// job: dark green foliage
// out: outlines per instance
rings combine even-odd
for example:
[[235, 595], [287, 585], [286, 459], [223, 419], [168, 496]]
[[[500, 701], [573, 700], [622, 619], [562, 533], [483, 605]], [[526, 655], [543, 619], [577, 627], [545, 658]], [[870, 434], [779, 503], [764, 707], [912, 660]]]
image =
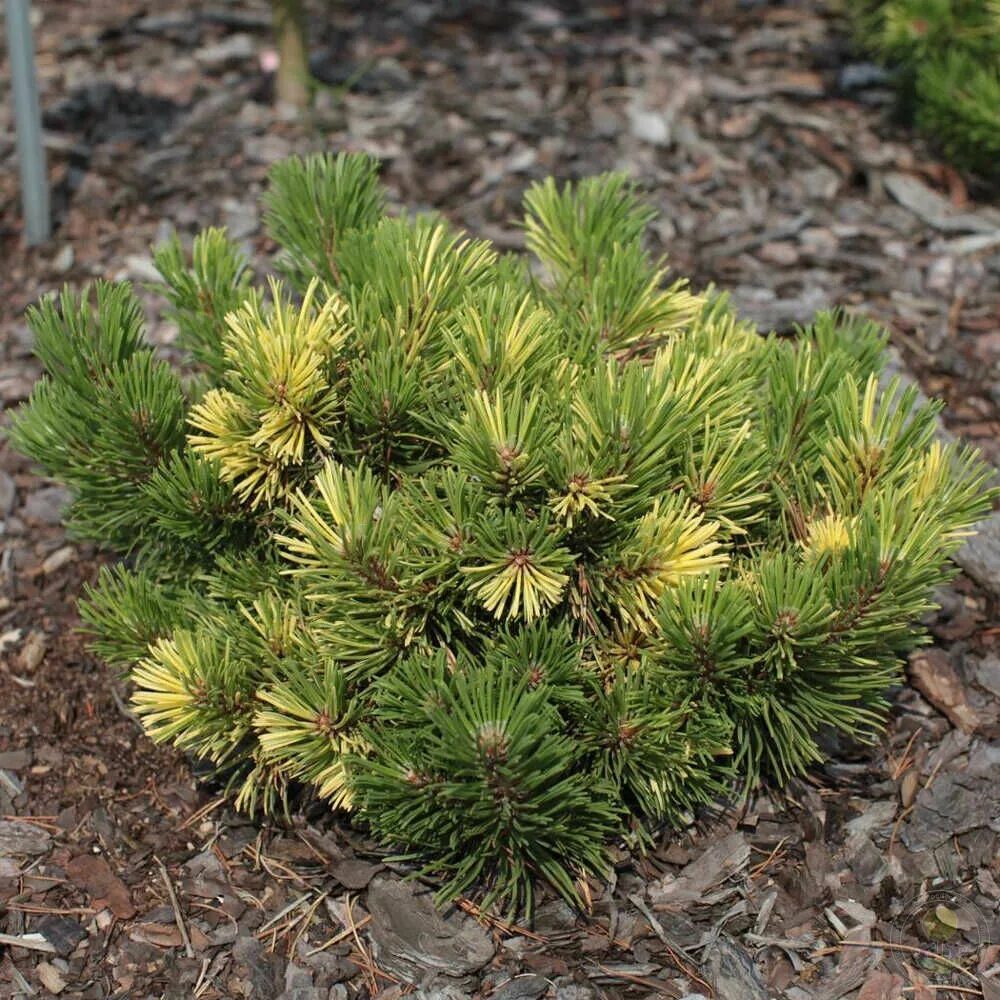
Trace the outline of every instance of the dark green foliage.
[[429, 217], [385, 219], [372, 161], [353, 156], [282, 163], [273, 173], [267, 218], [294, 286], [252, 287], [244, 260], [219, 231], [205, 233], [188, 261], [176, 241], [156, 255], [192, 370], [183, 380], [144, 343], [140, 309], [127, 289], [99, 284], [95, 294], [45, 301], [29, 316], [47, 373], [12, 425], [16, 444], [74, 492], [70, 529], [130, 556], [87, 590], [82, 610], [102, 657], [132, 669], [136, 707], [153, 739], [171, 742], [216, 765], [242, 808], [282, 809], [291, 783], [305, 784], [333, 806], [353, 810], [399, 855], [442, 877], [442, 897], [475, 890], [511, 909], [530, 906], [532, 879], [543, 878], [573, 900], [578, 877], [603, 870], [607, 842], [619, 835], [640, 846], [665, 822], [685, 822], [697, 808], [766, 777], [788, 780], [821, 758], [816, 735], [825, 726], [866, 739], [875, 734], [902, 656], [923, 638], [914, 622], [949, 571], [947, 559], [991, 501], [975, 454], [934, 440], [936, 408], [877, 380], [884, 334], [866, 321], [827, 312], [793, 338], [763, 337], [732, 314], [723, 296], [668, 283], [640, 242], [650, 216], [625, 178], [612, 175], [558, 188], [550, 181], [528, 191], [525, 231], [538, 271]]
[[424, 658], [404, 664], [377, 685], [376, 712], [383, 706], [392, 725], [371, 732], [372, 756], [358, 762], [356, 783], [374, 831], [391, 843], [404, 829], [412, 860], [430, 859], [429, 870], [442, 866], [450, 877], [439, 893], [443, 901], [483, 885], [486, 891], [485, 905], [503, 901], [513, 911], [530, 905], [532, 879], [542, 876], [568, 898], [576, 894], [565, 860], [571, 857], [583, 870], [600, 870], [604, 843], [618, 828], [620, 807], [615, 805], [616, 786], [594, 776], [587, 767], [580, 742], [572, 737], [542, 686], [532, 687], [528, 679], [462, 664], [452, 672], [442, 652], [427, 662]]
[[956, 162], [995, 178], [1000, 172], [1000, 16], [993, 30], [998, 38], [996, 50], [991, 55], [951, 49], [942, 57], [932, 60], [916, 77], [917, 123]]
[[995, 0], [849, 0], [848, 7], [859, 44], [872, 51], [896, 71], [905, 105], [912, 107], [917, 124], [955, 163], [994, 179], [1000, 176], [1000, 4]]
[[303, 289], [313, 275], [318, 276], [334, 285], [340, 285], [340, 255], [344, 239], [355, 229], [370, 229], [382, 215], [384, 199], [377, 183], [377, 161], [364, 156], [338, 157], [327, 155], [310, 157], [307, 161], [290, 160], [276, 165], [271, 172], [271, 185], [265, 201], [265, 223], [269, 233], [285, 251], [284, 265], [291, 282]]
[[252, 276], [245, 256], [227, 237], [223, 230], [209, 228], [194, 238], [192, 260], [188, 263], [179, 240], [176, 236], [155, 250], [154, 262], [164, 281], [162, 290], [170, 305], [165, 314], [177, 324], [180, 344], [191, 352], [194, 359], [206, 367], [218, 378], [226, 367], [223, 349], [227, 314], [242, 304], [248, 293]]
[[10, 433], [13, 443], [74, 490], [75, 497], [69, 525], [78, 536], [98, 539], [122, 550], [141, 543], [147, 513], [140, 499], [143, 487], [159, 466], [184, 446], [186, 403], [179, 378], [165, 362], [157, 360], [143, 340], [143, 312], [128, 287], [99, 282], [95, 294], [75, 297], [67, 291], [57, 300], [50, 297], [28, 312], [28, 322], [47, 373], [35, 388], [28, 406], [15, 416]]

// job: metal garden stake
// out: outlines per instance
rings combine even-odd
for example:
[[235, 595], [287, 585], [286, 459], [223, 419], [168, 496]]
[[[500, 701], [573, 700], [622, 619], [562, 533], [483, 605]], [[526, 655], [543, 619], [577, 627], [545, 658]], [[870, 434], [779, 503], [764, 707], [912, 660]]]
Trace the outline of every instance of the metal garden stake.
[[40, 244], [49, 238], [51, 229], [48, 182], [41, 128], [41, 122], [34, 62], [34, 51], [30, 19], [29, 0], [6, 0], [6, 26], [16, 125], [19, 165], [26, 238], [30, 245]]

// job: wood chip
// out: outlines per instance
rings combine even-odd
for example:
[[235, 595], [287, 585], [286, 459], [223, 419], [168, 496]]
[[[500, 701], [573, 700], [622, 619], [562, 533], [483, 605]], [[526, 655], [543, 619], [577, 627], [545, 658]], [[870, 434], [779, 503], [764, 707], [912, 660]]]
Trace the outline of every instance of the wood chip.
[[916, 652], [910, 656], [909, 669], [911, 679], [915, 687], [961, 731], [972, 734], [980, 726], [980, 720], [968, 701], [963, 684], [949, 657], [942, 649], [929, 649]]
[[35, 968], [35, 973], [42, 985], [51, 993], [57, 995], [63, 991], [68, 984], [56, 967], [45, 961], [39, 963]]

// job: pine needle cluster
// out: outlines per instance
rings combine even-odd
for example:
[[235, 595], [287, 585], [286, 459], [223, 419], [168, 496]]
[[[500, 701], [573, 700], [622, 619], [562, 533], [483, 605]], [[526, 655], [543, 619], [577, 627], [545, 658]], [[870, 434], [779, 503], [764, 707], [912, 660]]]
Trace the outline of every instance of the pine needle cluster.
[[12, 424], [13, 442], [74, 492], [68, 528], [125, 556], [87, 591], [81, 609], [101, 656], [132, 671], [135, 707], [153, 740], [170, 742], [218, 767], [243, 808], [275, 810], [303, 785], [337, 809], [352, 810], [387, 844], [443, 879], [444, 896], [479, 890], [490, 904], [530, 907], [532, 880], [543, 879], [572, 900], [579, 875], [603, 870], [608, 843], [623, 835], [640, 844], [653, 830], [764, 776], [784, 781], [822, 759], [816, 735], [827, 726], [862, 738], [876, 731], [902, 654], [922, 639], [914, 620], [930, 607], [931, 588], [949, 575], [948, 556], [989, 506], [983, 468], [970, 450], [934, 439], [936, 404], [919, 405], [912, 391], [878, 387], [883, 334], [867, 322], [827, 312], [793, 338], [761, 336], [714, 293], [695, 294], [642, 247], [651, 214], [623, 176], [534, 185], [525, 196], [527, 256], [505, 256], [433, 216], [387, 217], [374, 161], [345, 154], [292, 160], [274, 169], [265, 214], [285, 276], [262, 287], [223, 231], [206, 230], [187, 256], [175, 241], [156, 252], [165, 298], [191, 363], [183, 372], [160, 360], [144, 338], [142, 312], [129, 287], [109, 284], [42, 302], [28, 316], [46, 373]]
[[995, 179], [1000, 175], [1000, 4], [996, 0], [848, 0], [848, 8], [858, 42], [894, 69], [900, 85], [903, 104], [911, 112], [920, 128], [957, 164]]

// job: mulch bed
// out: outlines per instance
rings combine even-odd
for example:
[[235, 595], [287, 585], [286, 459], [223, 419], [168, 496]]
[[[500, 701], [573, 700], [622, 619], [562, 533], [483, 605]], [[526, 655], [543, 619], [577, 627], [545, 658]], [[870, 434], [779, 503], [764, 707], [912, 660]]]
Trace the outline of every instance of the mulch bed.
[[[74, 608], [81, 587], [95, 576], [101, 555], [65, 537], [58, 520], [65, 495], [0, 442], [0, 997], [161, 998], [554, 998], [715, 996], [719, 1000], [1000, 998], [1000, 565], [987, 548], [940, 594], [932, 644], [910, 658], [910, 684], [894, 692], [887, 734], [872, 748], [829, 742], [830, 762], [782, 793], [770, 790], [665, 836], [645, 857], [618, 856], [611, 884], [590, 883], [586, 914], [544, 895], [531, 926], [512, 926], [480, 913], [471, 900], [443, 912], [358, 830], [312, 810], [279, 825], [241, 817], [174, 752], [151, 745], [129, 714], [127, 685], [88, 653]], [[482, 3], [435, 0], [376, 5], [347, 0], [316, 21], [314, 73], [325, 83], [305, 120], [275, 110], [261, 58], [270, 46], [267, 4], [50, 0], [39, 5], [36, 38], [57, 228], [51, 244], [26, 252], [19, 240], [13, 130], [5, 65], [0, 67], [0, 400], [6, 410], [25, 399], [37, 374], [22, 311], [43, 292], [100, 277], [152, 280], [149, 246], [174, 229], [186, 237], [203, 225], [226, 224], [264, 269], [273, 249], [260, 225], [259, 198], [269, 164], [293, 152], [349, 148], [378, 154], [394, 202], [434, 209], [507, 248], [521, 245], [514, 219], [522, 190], [535, 178], [629, 169], [661, 212], [656, 237], [677, 272], [722, 286], [764, 328], [788, 329], [827, 305], [845, 305], [887, 324], [897, 356], [927, 392], [949, 400], [944, 422], [1000, 465], [1000, 209], [989, 193], [940, 162], [897, 120], [884, 75], [848, 48], [841, 25], [821, 4], [764, 2]], [[153, 338], [169, 352], [173, 331], [154, 317], [155, 295], [146, 291]]]

